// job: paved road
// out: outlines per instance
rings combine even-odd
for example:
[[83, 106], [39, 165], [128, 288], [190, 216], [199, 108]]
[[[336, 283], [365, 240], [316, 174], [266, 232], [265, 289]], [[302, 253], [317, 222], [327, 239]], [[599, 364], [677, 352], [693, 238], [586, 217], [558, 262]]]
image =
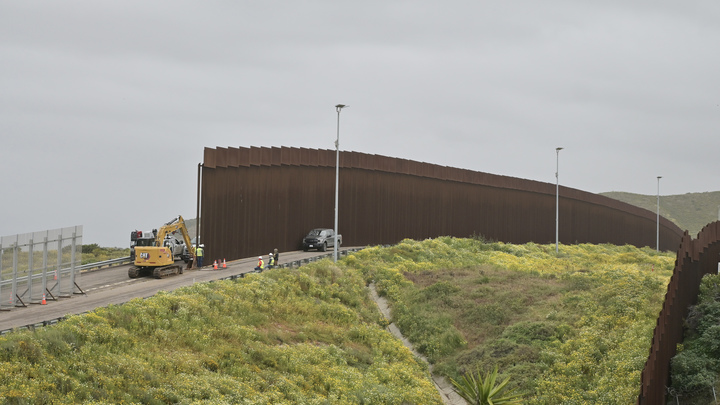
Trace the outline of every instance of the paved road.
[[[137, 297], [143, 298], [152, 296], [161, 291], [169, 291], [198, 282], [205, 282], [242, 274], [252, 271], [258, 262], [256, 257], [227, 262], [227, 268], [213, 269], [212, 264], [201, 269], [185, 270], [183, 274], [170, 276], [160, 279], [145, 277], [130, 279], [127, 273], [129, 265], [119, 266], [84, 272], [77, 281], [83, 293], [76, 294], [70, 298], [59, 298], [55, 300], [47, 300], [47, 305], [31, 304], [26, 307], [16, 307], [9, 311], [0, 311], [0, 331], [32, 325], [59, 318], [71, 314], [78, 314], [112, 304], [121, 304]], [[332, 257], [332, 251], [326, 253], [294, 251], [292, 252], [280, 252], [281, 264], [328, 254]], [[341, 254], [353, 248], [341, 248]]]

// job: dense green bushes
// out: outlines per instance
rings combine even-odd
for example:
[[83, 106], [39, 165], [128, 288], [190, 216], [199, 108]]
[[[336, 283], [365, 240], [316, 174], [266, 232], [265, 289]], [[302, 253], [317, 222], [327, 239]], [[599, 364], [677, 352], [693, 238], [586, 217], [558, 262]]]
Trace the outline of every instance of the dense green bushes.
[[23, 332], [0, 337], [0, 400], [9, 403], [189, 403], [428, 404], [441, 402], [428, 376], [428, 369], [384, 329], [387, 323], [368, 296], [366, 285], [372, 281], [391, 304], [393, 321], [432, 363], [435, 371], [457, 380], [467, 372], [499, 370], [499, 380], [511, 377], [508, 387], [524, 394], [525, 404], [633, 404], [638, 393], [640, 372], [646, 359], [652, 332], [672, 270], [673, 255], [629, 246], [591, 245], [562, 246], [558, 255], [554, 245], [516, 245], [446, 237], [422, 241], [403, 241], [396, 246], [367, 248], [334, 264], [327, 259], [296, 270], [277, 269], [237, 280], [202, 284], [78, 316], [35, 333]]
[[707, 275], [702, 278], [697, 305], [690, 308], [690, 314], [686, 322], [685, 340], [671, 363], [671, 393], [683, 396], [684, 403], [695, 404], [704, 404], [713, 399], [713, 390], [718, 384], [718, 374], [720, 374], [720, 275]]
[[133, 300], [123, 305], [103, 308], [35, 332], [14, 333], [0, 338], [0, 403], [136, 403], [159, 404], [165, 403], [312, 404], [441, 403], [438, 394], [428, 377], [426, 367], [384, 329], [385, 322], [366, 292], [363, 280], [354, 271], [342, 271], [326, 260], [294, 271], [278, 269], [238, 280], [199, 284], [170, 293], [162, 293], [145, 300]]
[[101, 247], [96, 244], [84, 244], [81, 249], [82, 255], [82, 264], [94, 263], [124, 257], [130, 256], [130, 248], [115, 248]]
[[673, 255], [630, 246], [588, 245], [562, 246], [558, 255], [552, 245], [487, 243], [477, 239], [438, 238], [419, 242], [407, 240], [390, 248], [365, 249], [346, 261], [349, 266], [361, 268], [367, 279], [376, 281], [380, 293], [386, 295], [392, 303], [393, 319], [404, 333], [435, 365], [434, 370], [458, 381], [462, 374], [478, 369], [489, 371], [498, 364], [502, 378], [512, 376], [510, 387], [525, 393], [525, 402], [534, 404], [585, 403], [626, 404], [634, 402], [639, 389], [639, 376], [646, 360], [653, 329], [673, 267]]

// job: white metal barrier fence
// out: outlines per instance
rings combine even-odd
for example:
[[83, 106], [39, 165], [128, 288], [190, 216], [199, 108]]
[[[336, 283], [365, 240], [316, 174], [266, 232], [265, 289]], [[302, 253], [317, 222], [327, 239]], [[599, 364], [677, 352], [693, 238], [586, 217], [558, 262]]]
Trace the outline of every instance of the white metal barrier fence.
[[25, 306], [30, 303], [35, 304], [42, 304], [60, 297], [69, 297], [76, 293], [82, 293], [75, 280], [80, 274], [82, 239], [82, 225], [77, 226], [9, 236], [0, 237], [0, 308], [5, 310], [18, 306]]

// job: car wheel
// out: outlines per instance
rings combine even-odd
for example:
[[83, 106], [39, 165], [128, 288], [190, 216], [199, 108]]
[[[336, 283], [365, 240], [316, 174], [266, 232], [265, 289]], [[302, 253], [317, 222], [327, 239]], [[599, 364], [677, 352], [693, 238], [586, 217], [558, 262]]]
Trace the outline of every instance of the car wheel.
[[325, 252], [327, 249], [327, 242], [323, 243], [323, 244], [320, 250], [323, 252]]

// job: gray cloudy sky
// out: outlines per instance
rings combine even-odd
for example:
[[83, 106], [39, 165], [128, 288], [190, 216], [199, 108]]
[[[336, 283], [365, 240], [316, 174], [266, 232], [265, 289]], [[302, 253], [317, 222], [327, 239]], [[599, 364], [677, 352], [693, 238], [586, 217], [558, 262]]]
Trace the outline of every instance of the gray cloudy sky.
[[196, 173], [205, 147], [281, 146], [334, 149], [338, 103], [350, 105], [340, 116], [340, 149], [375, 154], [555, 183], [556, 147], [560, 146], [560, 184], [591, 192], [619, 191], [655, 195], [660, 175], [660, 195], [720, 191], [720, 1], [693, 1], [484, 1], [376, 0], [354, 1], [95, 1], [0, 1], [0, 166], [2, 194], [0, 236], [83, 224], [85, 243], [126, 247], [130, 230], [155, 228], [177, 215], [195, 217]]

